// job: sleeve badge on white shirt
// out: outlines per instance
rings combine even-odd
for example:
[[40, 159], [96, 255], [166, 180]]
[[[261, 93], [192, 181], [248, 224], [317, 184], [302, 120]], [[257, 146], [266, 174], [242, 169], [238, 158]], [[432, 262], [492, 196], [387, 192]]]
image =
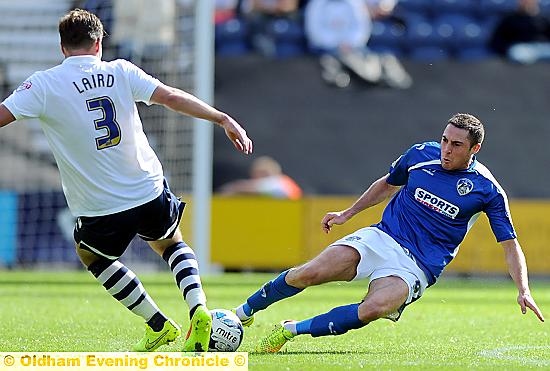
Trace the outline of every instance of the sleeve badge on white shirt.
[[32, 81], [28, 80], [26, 81], [24, 81], [16, 90], [16, 92], [18, 92], [30, 89], [32, 86]]

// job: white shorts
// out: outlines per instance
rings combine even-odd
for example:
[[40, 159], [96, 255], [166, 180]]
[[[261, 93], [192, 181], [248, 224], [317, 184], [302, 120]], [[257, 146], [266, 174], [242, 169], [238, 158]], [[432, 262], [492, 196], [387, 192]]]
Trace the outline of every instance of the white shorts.
[[375, 227], [367, 227], [358, 230], [332, 243], [331, 246], [338, 245], [346, 245], [354, 248], [360, 253], [360, 261], [357, 267], [357, 273], [353, 280], [359, 280], [368, 278], [372, 281], [378, 278], [393, 276], [400, 277], [409, 286], [409, 294], [407, 299], [405, 305], [409, 304], [422, 296], [428, 284], [425, 273], [420, 269], [407, 249], [400, 246], [392, 237]]

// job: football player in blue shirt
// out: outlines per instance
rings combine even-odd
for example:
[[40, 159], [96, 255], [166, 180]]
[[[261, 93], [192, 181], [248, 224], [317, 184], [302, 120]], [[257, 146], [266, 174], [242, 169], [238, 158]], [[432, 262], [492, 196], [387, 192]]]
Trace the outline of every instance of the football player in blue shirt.
[[406, 306], [421, 297], [425, 289], [434, 284], [446, 266], [457, 254], [459, 245], [481, 212], [486, 214], [497, 241], [502, 245], [509, 272], [518, 290], [517, 301], [524, 315], [529, 307], [542, 322], [544, 317], [530, 293], [526, 262], [512, 223], [507, 197], [504, 191], [487, 168], [474, 157], [480, 149], [484, 136], [484, 128], [480, 120], [469, 114], [456, 114], [450, 118], [439, 143], [429, 142], [414, 145], [392, 164], [388, 174], [377, 180], [346, 210], [326, 213], [320, 225], [327, 234], [334, 225], [342, 225], [357, 214], [391, 197], [378, 224], [361, 229], [333, 243], [312, 260], [300, 266], [289, 269], [264, 285], [241, 305], [234, 310], [246, 327], [252, 324], [255, 313], [282, 299], [295, 295], [307, 287], [334, 281], [370, 280], [368, 293], [362, 302], [334, 308], [328, 312], [302, 321], [284, 321], [275, 326], [274, 330], [257, 345], [256, 352], [278, 352], [286, 342], [298, 335], [307, 334], [313, 336], [340, 335], [381, 318], [397, 321]]

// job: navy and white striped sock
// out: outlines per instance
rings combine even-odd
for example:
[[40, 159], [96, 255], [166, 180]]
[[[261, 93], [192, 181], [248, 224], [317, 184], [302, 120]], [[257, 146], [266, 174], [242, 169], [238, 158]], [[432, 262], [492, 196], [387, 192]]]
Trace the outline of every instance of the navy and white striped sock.
[[203, 290], [199, 274], [198, 265], [195, 254], [191, 248], [183, 242], [179, 242], [167, 248], [163, 254], [163, 258], [168, 264], [175, 278], [176, 283], [182, 293], [184, 298], [190, 309], [190, 316], [191, 318], [197, 306], [206, 304], [206, 297]]
[[159, 331], [162, 327], [167, 318], [161, 312], [156, 304], [146, 291], [137, 276], [129, 269], [124, 265], [118, 261], [112, 261], [105, 259], [101, 259], [89, 265], [88, 269], [112, 296], [131, 311], [137, 315], [142, 317], [155, 331]]

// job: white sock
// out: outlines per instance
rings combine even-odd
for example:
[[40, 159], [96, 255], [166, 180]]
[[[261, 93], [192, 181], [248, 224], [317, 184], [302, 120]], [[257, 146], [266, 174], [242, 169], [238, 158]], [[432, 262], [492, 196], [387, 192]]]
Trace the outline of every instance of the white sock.
[[283, 326], [286, 330], [290, 331], [293, 335], [297, 335], [296, 324], [298, 322], [294, 321], [288, 321], [284, 323]]
[[247, 316], [244, 311], [243, 309], [243, 305], [240, 305], [240, 306], [236, 308], [236, 313], [237, 317], [241, 320], [246, 320], [250, 318], [250, 316]]

